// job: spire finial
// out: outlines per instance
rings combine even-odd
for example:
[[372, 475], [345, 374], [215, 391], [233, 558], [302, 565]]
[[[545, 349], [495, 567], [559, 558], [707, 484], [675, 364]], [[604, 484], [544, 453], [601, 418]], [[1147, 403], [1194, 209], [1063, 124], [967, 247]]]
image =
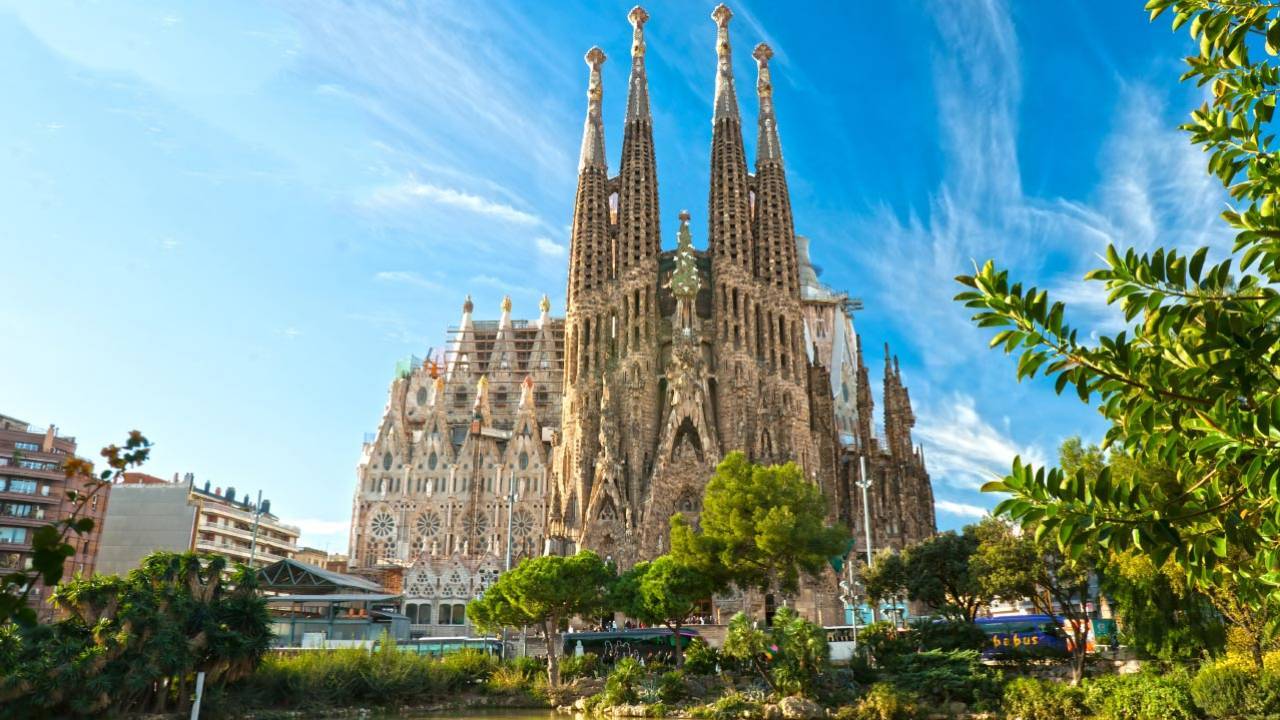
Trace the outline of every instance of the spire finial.
[[511, 312], [512, 307], [512, 303], [511, 299], [509, 295], [505, 295], [502, 301], [500, 306], [502, 313], [507, 314]]
[[631, 53], [633, 58], [639, 57], [643, 57], [645, 53], [645, 47], [643, 33], [643, 27], [649, 16], [643, 7], [637, 5], [628, 13], [628, 19], [633, 27], [633, 41]]
[[551, 304], [548, 295], [544, 294], [541, 299], [539, 305], [540, 312], [543, 314], [549, 313]]
[[464, 301], [463, 306], [463, 312], [466, 314], [470, 314], [473, 312], [474, 306], [471, 296], [467, 294]]
[[695, 297], [701, 285], [697, 270], [689, 223], [691, 216], [687, 210], [682, 210], [679, 214], [680, 225], [677, 236], [677, 247], [675, 255], [675, 268], [670, 279], [669, 286], [676, 297], [688, 299]]
[[781, 162], [782, 156], [776, 125], [776, 118], [773, 105], [771, 75], [768, 61], [775, 55], [768, 43], [762, 42], [756, 46], [753, 55], [757, 62], [758, 77], [757, 88], [759, 103], [759, 127], [757, 147], [757, 165], [766, 162]]
[[628, 124], [642, 119], [647, 120], [650, 115], [646, 73], [644, 63], [645, 47], [643, 27], [649, 16], [642, 6], [636, 6], [628, 13], [628, 19], [633, 27], [633, 40], [631, 52], [632, 66], [629, 81], [626, 121]]
[[738, 116], [736, 97], [733, 86], [733, 78], [728, 26], [733, 14], [727, 6], [719, 4], [711, 15], [717, 26], [717, 54], [718, 62], [715, 95], [715, 118]]
[[606, 59], [604, 52], [597, 46], [593, 46], [586, 54], [584, 58], [590, 69], [588, 87], [588, 112], [585, 124], [580, 160], [580, 172], [587, 167], [605, 168], [604, 136], [602, 116], [602, 97], [601, 66]]

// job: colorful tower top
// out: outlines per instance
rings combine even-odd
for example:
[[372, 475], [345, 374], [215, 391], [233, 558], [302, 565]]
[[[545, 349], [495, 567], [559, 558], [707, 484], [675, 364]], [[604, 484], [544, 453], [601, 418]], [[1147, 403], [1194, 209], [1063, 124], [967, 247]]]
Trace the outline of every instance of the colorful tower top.
[[738, 107], [734, 87], [728, 25], [733, 14], [727, 6], [720, 4], [714, 10], [711, 16], [718, 28], [717, 37], [717, 74], [715, 87], [714, 120], [724, 117], [738, 117]]
[[588, 88], [588, 112], [585, 124], [580, 159], [580, 173], [588, 167], [605, 168], [606, 162], [602, 113], [602, 95], [601, 66], [606, 59], [604, 52], [598, 47], [593, 47], [585, 54], [585, 60], [590, 68]]
[[632, 64], [629, 86], [626, 120], [629, 123], [650, 117], [650, 112], [646, 74], [644, 61], [645, 47], [643, 27], [649, 16], [643, 7], [635, 6], [627, 16], [633, 27], [633, 40], [631, 52]]
[[759, 101], [759, 126], [757, 148], [757, 166], [767, 162], [782, 162], [782, 156], [773, 105], [771, 77], [768, 63], [774, 54], [770, 46], [762, 42], [754, 49], [753, 56], [757, 61], [758, 74], [757, 89]]

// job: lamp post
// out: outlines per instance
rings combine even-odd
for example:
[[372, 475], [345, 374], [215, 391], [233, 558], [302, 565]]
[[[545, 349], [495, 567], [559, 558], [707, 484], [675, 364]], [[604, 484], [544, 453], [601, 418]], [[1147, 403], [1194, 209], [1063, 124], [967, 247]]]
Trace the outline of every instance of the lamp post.
[[[867, 472], [866, 454], [859, 454], [859, 475], [856, 483], [861, 491], [861, 498], [863, 507], [866, 563], [869, 570], [873, 564], [873, 555], [871, 521], [869, 506], [868, 491], [871, 485], [871, 480]], [[873, 606], [873, 621], [878, 615], [878, 609]]]
[[[514, 507], [519, 498], [516, 488], [516, 481], [513, 469], [508, 475], [508, 516], [505, 561], [505, 571], [510, 571], [512, 558], [513, 524]], [[503, 652], [505, 656], [507, 646], [507, 629], [504, 624], [503, 631]], [[502, 466], [498, 466], [499, 483], [501, 479]]]

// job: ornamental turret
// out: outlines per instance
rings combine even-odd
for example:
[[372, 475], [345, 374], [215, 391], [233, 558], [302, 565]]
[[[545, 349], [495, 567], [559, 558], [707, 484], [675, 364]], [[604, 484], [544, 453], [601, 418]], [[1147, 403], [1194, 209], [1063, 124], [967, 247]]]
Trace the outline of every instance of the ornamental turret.
[[588, 109], [584, 127], [580, 157], [578, 183], [571, 234], [568, 298], [570, 305], [583, 293], [599, 287], [607, 280], [610, 273], [609, 203], [608, 176], [605, 152], [602, 112], [602, 86], [600, 70], [606, 58], [601, 48], [594, 47], [584, 56], [589, 67], [588, 96]]
[[790, 295], [798, 295], [798, 272], [795, 234], [789, 193], [785, 173], [773, 102], [773, 90], [769, 65], [774, 52], [766, 43], [759, 43], [752, 56], [757, 60], [758, 73], [757, 90], [759, 101], [759, 111], [756, 168], [755, 239], [756, 276]]
[[738, 106], [735, 91], [728, 26], [733, 13], [722, 3], [711, 13], [717, 27], [717, 57], [711, 157], [711, 179], [709, 205], [709, 250], [713, 255], [727, 258], [750, 273], [752, 267], [749, 192], [749, 182]]

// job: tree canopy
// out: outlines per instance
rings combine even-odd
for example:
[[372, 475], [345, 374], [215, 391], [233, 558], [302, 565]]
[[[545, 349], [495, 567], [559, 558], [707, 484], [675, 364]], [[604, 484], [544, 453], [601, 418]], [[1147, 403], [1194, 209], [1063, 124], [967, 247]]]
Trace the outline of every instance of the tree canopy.
[[801, 574], [819, 575], [828, 565], [830, 558], [844, 554], [848, 533], [843, 527], [828, 525], [826, 500], [817, 484], [808, 481], [795, 463], [768, 466], [753, 464], [739, 451], [726, 456], [707, 485], [697, 529], [681, 515], [673, 516], [671, 529], [672, 557], [700, 570], [722, 587], [731, 582], [740, 588], [795, 593]]
[[949, 531], [931, 537], [906, 549], [903, 554], [903, 559], [908, 597], [971, 623], [980, 608], [989, 603], [992, 595], [981, 582], [980, 571], [972, 562], [980, 544], [976, 527], [971, 525], [959, 532]]
[[663, 624], [675, 633], [675, 656], [677, 668], [683, 666], [683, 653], [681, 645], [680, 630], [688, 618], [697, 610], [701, 603], [711, 597], [715, 589], [714, 581], [705, 573], [668, 555], [663, 555], [650, 562], [641, 562], [620, 576], [612, 591], [613, 607], [628, 616], [649, 624]]
[[1183, 77], [1204, 87], [1208, 98], [1181, 128], [1206, 153], [1208, 172], [1226, 187], [1233, 203], [1221, 216], [1236, 235], [1231, 252], [1212, 258], [1210, 248], [1106, 249], [1104, 266], [1086, 275], [1124, 315], [1126, 329], [1091, 341], [1067, 322], [1067, 308], [1042, 290], [1011, 280], [1008, 271], [990, 261], [958, 280], [968, 288], [956, 298], [975, 311], [976, 325], [997, 329], [991, 345], [1018, 355], [1018, 378], [1051, 377], [1060, 393], [1071, 387], [1082, 401], [1094, 402], [1110, 424], [1105, 445], [1144, 466], [1165, 469], [1160, 479], [1103, 467], [1102, 471], [1033, 468], [1017, 459], [1008, 475], [985, 489], [1009, 494], [996, 511], [1032, 527], [1075, 559], [1091, 548], [1148, 553], [1158, 567], [1169, 557], [1201, 587], [1235, 586], [1248, 602], [1261, 603], [1280, 585], [1280, 278], [1280, 182], [1272, 124], [1280, 78], [1276, 64], [1266, 57], [1280, 51], [1280, 5], [1260, 0], [1152, 0], [1146, 5], [1153, 19], [1171, 16], [1174, 29], [1185, 27], [1200, 46]]
[[472, 622], [482, 629], [494, 630], [517, 625], [542, 625], [547, 640], [549, 681], [554, 686], [559, 682], [556, 635], [561, 625], [574, 616], [592, 617], [608, 609], [608, 591], [614, 579], [613, 569], [592, 552], [584, 550], [573, 556], [545, 556], [525, 559], [514, 568], [504, 573], [477, 599], [470, 602], [467, 611]]

